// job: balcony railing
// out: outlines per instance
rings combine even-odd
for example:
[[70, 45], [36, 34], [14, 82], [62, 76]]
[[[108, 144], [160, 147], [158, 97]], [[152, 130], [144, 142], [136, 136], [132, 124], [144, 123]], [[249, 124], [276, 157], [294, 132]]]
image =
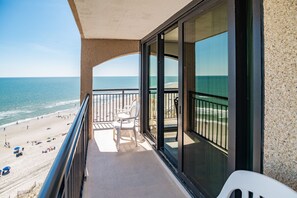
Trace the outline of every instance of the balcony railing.
[[207, 94], [195, 92], [190, 92], [190, 121], [191, 119], [190, 126], [191, 130], [195, 132], [208, 141], [209, 141], [222, 149], [226, 151], [228, 150], [228, 98], [224, 97]]
[[[164, 119], [177, 118], [176, 108], [175, 107], [174, 100], [177, 96], [178, 98], [178, 89], [174, 88], [166, 88], [164, 91]], [[149, 101], [151, 104], [150, 106], [149, 104], [150, 110], [150, 115], [149, 119], [151, 120], [156, 119], [157, 103], [156, 104], [157, 98], [157, 92], [156, 88], [154, 88], [149, 90]]]
[[93, 90], [93, 122], [110, 122], [114, 121], [114, 117], [119, 110], [131, 105], [133, 101], [134, 100], [138, 97], [139, 93], [139, 89], [95, 89], [97, 90]]
[[[226, 151], [228, 150], [228, 98], [219, 96], [195, 92], [190, 92], [190, 113], [190, 129], [198, 134], [203, 138]], [[139, 91], [138, 89], [101, 89], [97, 90], [93, 90], [93, 121], [98, 123], [103, 122], [110, 122], [114, 121], [114, 117], [118, 110], [131, 105], [133, 101], [138, 97]], [[177, 118], [174, 100], [178, 95], [178, 89], [165, 89], [164, 94], [164, 119], [173, 119]], [[150, 89], [149, 94], [149, 120], [155, 120], [157, 112], [157, 93], [156, 89]]]
[[84, 174], [86, 164], [86, 160], [88, 144], [88, 134], [89, 128], [88, 124], [89, 98], [87, 95], [82, 104], [78, 113], [75, 118], [71, 127], [51, 168], [43, 185], [39, 194], [39, 198], [46, 198], [61, 197], [72, 198], [81, 197]]

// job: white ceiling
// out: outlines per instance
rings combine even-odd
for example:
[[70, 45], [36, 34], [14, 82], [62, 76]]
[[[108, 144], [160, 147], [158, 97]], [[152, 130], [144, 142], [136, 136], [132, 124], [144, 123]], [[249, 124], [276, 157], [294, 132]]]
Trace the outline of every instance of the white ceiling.
[[164, 22], [182, 8], [188, 4], [191, 0], [74, 0], [78, 16], [82, 29], [82, 35], [86, 38], [111, 39], [123, 39], [140, 40]]

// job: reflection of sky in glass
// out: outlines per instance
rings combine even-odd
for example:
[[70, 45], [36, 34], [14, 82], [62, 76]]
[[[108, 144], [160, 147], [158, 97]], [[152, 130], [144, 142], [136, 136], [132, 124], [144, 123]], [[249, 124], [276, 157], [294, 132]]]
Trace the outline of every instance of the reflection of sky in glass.
[[227, 76], [228, 74], [228, 36], [227, 32], [221, 34], [202, 40], [195, 43], [195, 47], [196, 55], [195, 59], [196, 65], [196, 76]]
[[[196, 65], [196, 76], [228, 76], [228, 33], [226, 32], [200, 41], [195, 43], [195, 47], [196, 55], [195, 59]], [[166, 76], [178, 76], [178, 61], [171, 58], [165, 58], [165, 72]], [[151, 64], [151, 69], [150, 73], [152, 77], [157, 75], [157, 57], [153, 55], [150, 57]]]
[[[169, 58], [165, 57], [165, 71], [164, 71], [166, 76], [178, 76], [178, 61], [172, 58]], [[153, 76], [157, 76], [157, 57], [153, 55], [151, 55], [150, 58], [151, 67], [150, 68], [150, 75]]]
[[157, 84], [157, 80], [156, 76], [157, 72], [157, 57], [153, 55], [150, 55], [149, 58], [149, 76], [150, 76], [149, 80], [149, 84], [150, 88], [156, 88]]

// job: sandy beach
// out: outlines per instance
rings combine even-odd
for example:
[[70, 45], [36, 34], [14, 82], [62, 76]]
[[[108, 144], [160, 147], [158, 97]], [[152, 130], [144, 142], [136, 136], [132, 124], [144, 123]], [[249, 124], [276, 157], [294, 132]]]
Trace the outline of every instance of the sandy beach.
[[[0, 127], [0, 169], [6, 166], [11, 166], [10, 174], [0, 176], [0, 198], [12, 197], [16, 197], [18, 192], [28, 190], [34, 185], [40, 185], [44, 181], [65, 137], [78, 110], [79, 109], [69, 109], [71, 110], [62, 111], [58, 113], [43, 116], [8, 126]], [[18, 157], [12, 152], [15, 146], [20, 146], [24, 148], [23, 155]], [[5, 141], [9, 143], [10, 148], [5, 147]]]

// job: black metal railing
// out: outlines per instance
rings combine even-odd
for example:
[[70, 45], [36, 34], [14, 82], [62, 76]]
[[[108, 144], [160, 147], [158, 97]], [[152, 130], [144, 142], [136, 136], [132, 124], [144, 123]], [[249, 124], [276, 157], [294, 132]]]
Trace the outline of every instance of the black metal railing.
[[[178, 89], [174, 88], [166, 88], [164, 91], [164, 119], [177, 118], [177, 115], [175, 107], [174, 100], [177, 96], [178, 98]], [[157, 97], [157, 92], [156, 88], [149, 90], [149, 99], [150, 107], [149, 105], [150, 110], [149, 119], [151, 120], [156, 119], [157, 103], [156, 105]]]
[[93, 90], [93, 122], [110, 122], [114, 121], [114, 117], [118, 111], [125, 108], [126, 107], [131, 105], [133, 101], [134, 100], [138, 97], [139, 93], [139, 89], [95, 89], [97, 90]]
[[195, 92], [190, 92], [190, 101], [189, 105], [190, 113], [190, 129], [217, 146], [226, 151], [228, 150], [228, 97], [216, 96], [214, 95]]
[[88, 122], [89, 100], [89, 96], [86, 96], [82, 104], [78, 113], [75, 118], [71, 127], [61, 147], [53, 164], [41, 189], [38, 197], [43, 198], [52, 198], [61, 197], [72, 198], [81, 197], [83, 183], [85, 171], [87, 151], [88, 141], [88, 136], [89, 126]]

